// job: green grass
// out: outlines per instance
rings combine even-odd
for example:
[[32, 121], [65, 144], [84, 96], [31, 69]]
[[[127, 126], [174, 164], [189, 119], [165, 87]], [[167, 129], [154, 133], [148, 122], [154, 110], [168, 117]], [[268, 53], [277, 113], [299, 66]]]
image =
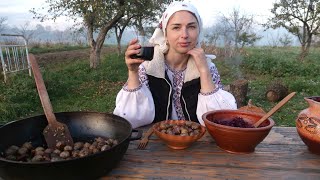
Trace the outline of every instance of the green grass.
[[[244, 78], [248, 80], [249, 84], [249, 89], [247, 99], [252, 99], [254, 104], [268, 111], [277, 104], [267, 101], [265, 97], [266, 87], [268, 84], [276, 80], [282, 81], [289, 89], [289, 91], [296, 91], [297, 95], [278, 111], [273, 116], [277, 126], [295, 126], [295, 120], [299, 112], [308, 107], [303, 97], [320, 95], [320, 75], [317, 70], [320, 69], [320, 51], [316, 49], [311, 50], [311, 53], [304, 62], [299, 62], [296, 58], [299, 53], [299, 49], [295, 48], [281, 48], [275, 49], [265, 47], [261, 48], [252, 48], [246, 49], [246, 54], [235, 58], [225, 59], [224, 60], [218, 59], [215, 62], [221, 75], [222, 83], [226, 85], [239, 78]], [[114, 108], [116, 95], [123, 85], [127, 78], [127, 68], [124, 62], [124, 56], [118, 57], [115, 52], [102, 58], [101, 66], [95, 70], [89, 69], [89, 63], [87, 59], [81, 59], [67, 63], [67, 61], [56, 61], [59, 63], [50, 63], [41, 68], [44, 80], [55, 112], [72, 111], [87, 111], [112, 112]], [[10, 74], [7, 84], [0, 82], [0, 123], [3, 123], [36, 115], [43, 114], [43, 112], [33, 78], [28, 76], [26, 72]]]
[[[114, 108], [116, 95], [123, 85], [127, 75], [127, 69], [124, 62], [123, 57], [118, 57], [114, 53], [103, 58], [100, 67], [95, 70], [89, 68], [88, 60], [80, 60], [75, 63], [51, 64], [41, 69], [43, 77], [53, 108], [55, 112], [72, 111], [87, 111], [112, 112]], [[18, 73], [15, 75], [11, 74], [7, 84], [0, 82], [0, 115], [1, 113], [0, 120], [1, 123], [39, 114], [43, 114], [39, 98], [37, 93], [35, 84], [33, 78], [26, 75], [26, 73]]]
[[86, 49], [90, 47], [84, 46], [73, 46], [61, 44], [62, 45], [50, 45], [45, 47], [43, 46], [34, 46], [29, 49], [29, 52], [35, 54], [48, 53], [52, 52], [67, 51], [83, 49]]

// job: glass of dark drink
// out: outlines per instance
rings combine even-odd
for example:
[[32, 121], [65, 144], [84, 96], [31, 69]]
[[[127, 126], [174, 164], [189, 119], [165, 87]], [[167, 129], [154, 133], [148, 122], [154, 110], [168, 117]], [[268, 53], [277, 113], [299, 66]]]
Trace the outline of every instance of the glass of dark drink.
[[154, 46], [150, 43], [149, 42], [147, 37], [145, 36], [138, 36], [138, 42], [141, 46], [140, 53], [136, 54], [131, 56], [131, 58], [135, 59], [140, 58], [138, 59], [148, 60], [149, 60], [149, 61], [153, 59], [154, 51]]

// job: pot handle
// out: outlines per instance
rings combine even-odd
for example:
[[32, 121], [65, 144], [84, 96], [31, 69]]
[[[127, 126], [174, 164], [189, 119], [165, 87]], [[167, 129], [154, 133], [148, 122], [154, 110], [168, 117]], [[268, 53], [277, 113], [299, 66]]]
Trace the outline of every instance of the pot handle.
[[[130, 141], [137, 140], [141, 139], [143, 131], [141, 130], [133, 129], [131, 133], [131, 136], [127, 139]], [[137, 135], [134, 137], [132, 137], [132, 132], [137, 132]]]

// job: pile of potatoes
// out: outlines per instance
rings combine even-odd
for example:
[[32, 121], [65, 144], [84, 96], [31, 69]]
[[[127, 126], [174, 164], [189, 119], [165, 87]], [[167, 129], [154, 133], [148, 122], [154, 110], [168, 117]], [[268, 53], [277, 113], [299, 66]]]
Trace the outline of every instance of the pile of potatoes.
[[26, 142], [20, 147], [13, 145], [6, 149], [4, 153], [1, 153], [1, 157], [9, 160], [27, 162], [52, 162], [77, 158], [86, 156], [110, 149], [118, 144], [119, 141], [109, 138], [96, 137], [92, 143], [86, 142], [78, 142], [74, 143], [73, 147], [65, 144], [64, 142], [57, 142], [55, 149], [45, 148], [40, 146], [38, 147], [33, 147], [31, 142]]
[[165, 122], [161, 122], [158, 128], [160, 129], [158, 129], [160, 132], [172, 135], [187, 136], [194, 136], [199, 134], [201, 130], [201, 125], [197, 123], [190, 121], [186, 121], [185, 123], [181, 124], [174, 124]]

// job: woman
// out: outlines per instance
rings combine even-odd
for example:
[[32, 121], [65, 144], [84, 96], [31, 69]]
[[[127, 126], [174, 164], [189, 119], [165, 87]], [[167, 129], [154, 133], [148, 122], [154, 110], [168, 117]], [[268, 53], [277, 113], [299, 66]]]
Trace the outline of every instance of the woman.
[[140, 53], [140, 46], [137, 39], [131, 40], [125, 54], [125, 61], [128, 68], [128, 78], [127, 82], [117, 95], [114, 113], [128, 120], [134, 128], [148, 124], [168, 119], [186, 119], [198, 122], [204, 126], [204, 123], [201, 117], [204, 113], [211, 110], [226, 109], [235, 109], [237, 108], [235, 99], [233, 95], [223, 90], [220, 81], [220, 77], [215, 66], [200, 47], [200, 39], [202, 31], [202, 21], [195, 7], [189, 3], [183, 2], [172, 2], [162, 16], [159, 26], [149, 41], [154, 44], [154, 57], [152, 61], [145, 61], [142, 59], [131, 59], [132, 55]]

